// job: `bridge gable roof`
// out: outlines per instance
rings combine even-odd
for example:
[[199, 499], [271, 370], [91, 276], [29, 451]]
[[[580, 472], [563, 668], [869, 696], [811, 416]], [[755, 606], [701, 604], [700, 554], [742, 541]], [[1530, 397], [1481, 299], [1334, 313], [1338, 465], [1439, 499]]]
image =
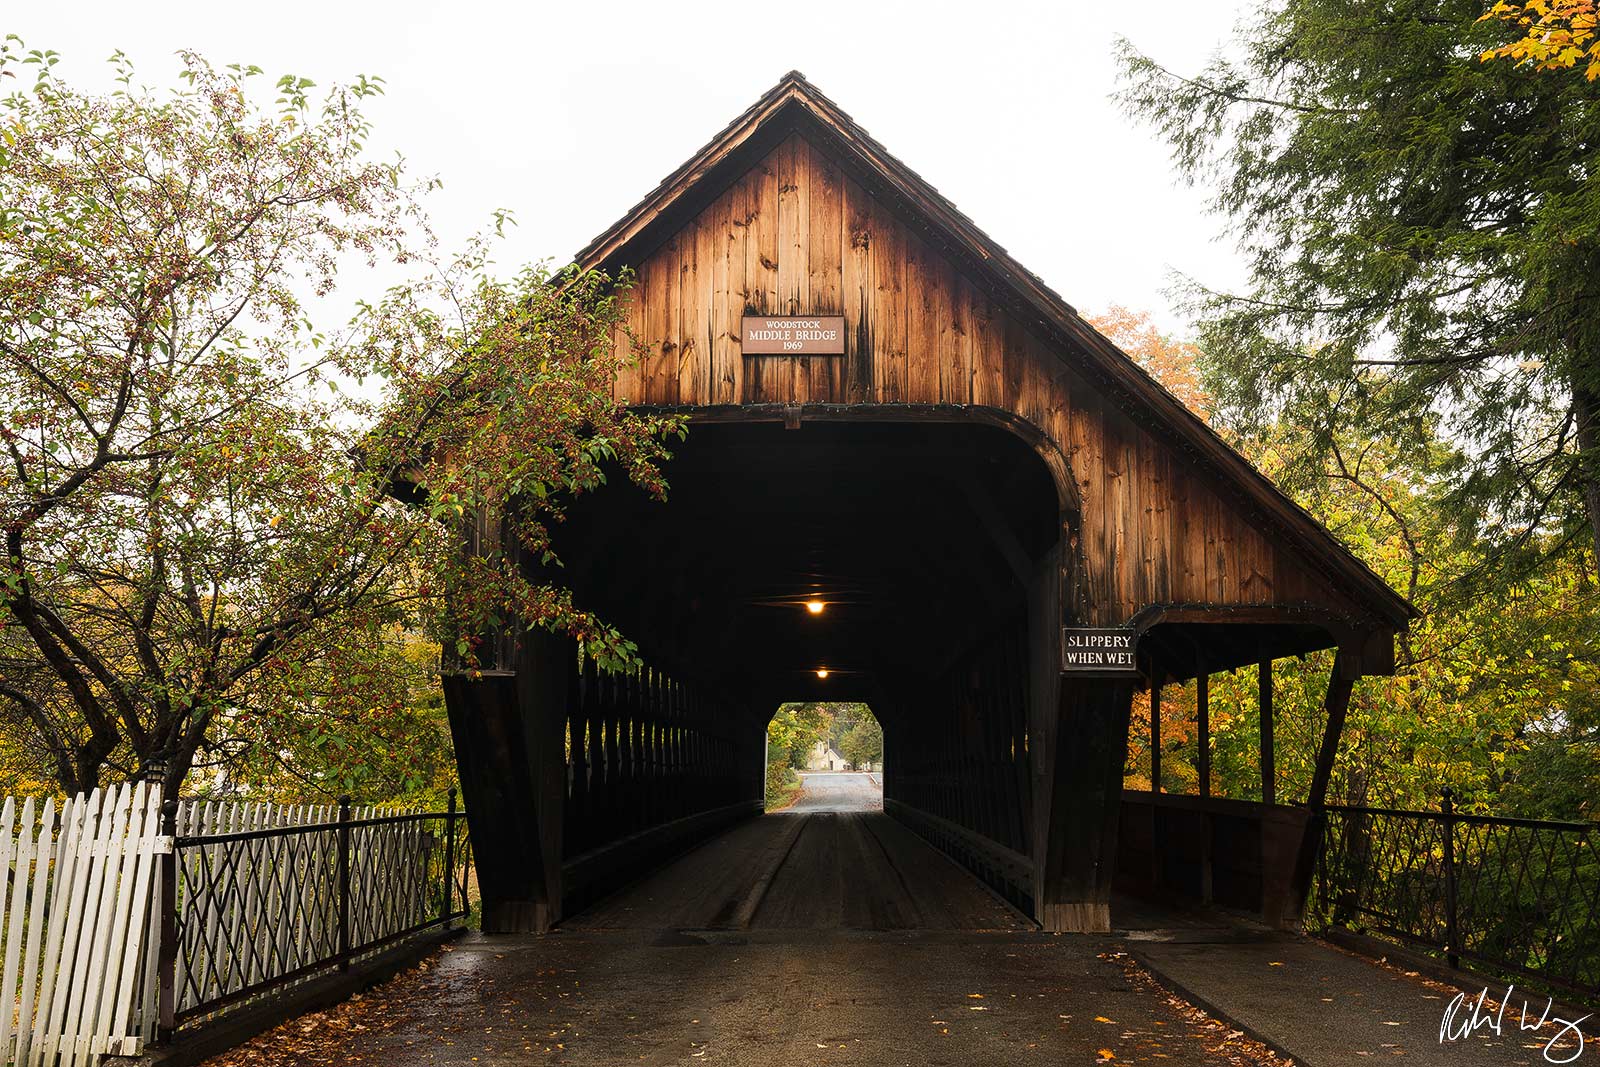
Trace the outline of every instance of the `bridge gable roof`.
[[824, 152], [905, 223], [924, 236], [984, 292], [1046, 341], [1054, 352], [1111, 402], [1158, 428], [1196, 463], [1263, 517], [1281, 540], [1312, 559], [1377, 620], [1402, 628], [1417, 610], [1125, 353], [1095, 329], [1065, 299], [1019, 263], [926, 181], [896, 158], [798, 72], [792, 71], [574, 257], [578, 268], [612, 271], [641, 263], [783, 141], [797, 133]]

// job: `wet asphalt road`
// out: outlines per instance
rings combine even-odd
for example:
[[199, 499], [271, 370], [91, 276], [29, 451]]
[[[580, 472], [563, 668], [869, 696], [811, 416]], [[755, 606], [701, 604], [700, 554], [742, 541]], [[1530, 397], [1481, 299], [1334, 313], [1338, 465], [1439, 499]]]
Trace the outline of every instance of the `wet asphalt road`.
[[881, 775], [849, 772], [801, 773], [803, 790], [798, 800], [781, 814], [807, 814], [825, 812], [862, 812], [883, 811]]
[[555, 1064], [905, 1065], [1158, 1063], [1172, 1066], [1251, 1063], [1228, 1027], [1204, 1018], [1156, 988], [1111, 939], [1045, 935], [962, 869], [881, 812], [881, 791], [867, 775], [807, 775], [807, 794], [793, 809], [739, 825], [646, 879], [572, 917], [550, 936], [469, 937], [358, 1001], [290, 1024], [229, 1055], [228, 1067], [316, 1064], [448, 1065]]
[[876, 934], [812, 936], [804, 932], [641, 939], [566, 930], [543, 938], [472, 938], [446, 953], [423, 975], [408, 978], [401, 1025], [358, 1032], [340, 1028], [318, 1045], [328, 1064], [445, 1065], [452, 1067], [546, 1063], [583, 1065], [720, 1063], [734, 1065], [965, 1065], [1157, 1063], [1176, 1067], [1246, 1063], [1228, 1027], [1192, 1021], [1140, 975], [1130, 975], [1121, 959], [1099, 957], [1108, 946], [1091, 939], [1028, 934]]

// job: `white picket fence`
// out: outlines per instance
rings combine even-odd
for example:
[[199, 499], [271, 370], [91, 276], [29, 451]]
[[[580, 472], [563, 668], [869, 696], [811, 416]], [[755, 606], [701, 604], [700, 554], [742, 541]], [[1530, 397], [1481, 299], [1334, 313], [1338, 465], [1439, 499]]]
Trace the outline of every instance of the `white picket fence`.
[[[349, 947], [355, 956], [441, 919], [443, 830], [464, 833], [464, 818], [360, 807], [349, 812], [353, 826], [341, 830], [337, 807], [243, 802], [182, 802], [177, 810], [176, 838], [189, 841], [174, 856], [178, 938], [173, 958], [175, 1010], [202, 1019], [312, 976], [339, 952], [339, 844], [345, 840]], [[162, 836], [160, 788], [139, 784], [81, 794], [64, 802], [5, 799], [0, 821], [0, 965], [0, 1067], [92, 1067], [106, 1055], [137, 1055], [155, 1038], [158, 1018], [160, 857], [174, 852], [174, 839]], [[313, 825], [317, 830], [263, 835], [257, 832]]]
[[74, 796], [58, 808], [55, 800], [5, 800], [0, 816], [0, 868], [7, 876], [0, 888], [0, 936], [3, 940], [3, 1002], [0, 1006], [0, 1063], [11, 1065], [90, 1065], [108, 1054], [135, 1055], [154, 1033], [155, 943], [152, 926], [156, 855], [161, 847], [159, 790], [139, 784]]

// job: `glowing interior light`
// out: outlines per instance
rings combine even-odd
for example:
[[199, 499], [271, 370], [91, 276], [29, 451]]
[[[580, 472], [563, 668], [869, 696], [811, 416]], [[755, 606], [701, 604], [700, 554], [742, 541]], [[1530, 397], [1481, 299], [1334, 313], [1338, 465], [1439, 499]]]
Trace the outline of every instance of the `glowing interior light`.
[[807, 601], [805, 605], [808, 612], [814, 615], [819, 615], [824, 611], [825, 605], [822, 601], [813, 599]]
[[815, 673], [819, 679], [826, 679], [829, 675], [830, 671], [826, 668], [818, 668]]

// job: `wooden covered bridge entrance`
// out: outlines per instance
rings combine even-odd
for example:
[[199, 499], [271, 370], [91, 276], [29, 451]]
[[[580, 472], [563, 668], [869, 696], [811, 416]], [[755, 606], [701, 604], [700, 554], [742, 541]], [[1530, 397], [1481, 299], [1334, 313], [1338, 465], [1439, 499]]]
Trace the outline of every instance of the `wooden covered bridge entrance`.
[[[693, 841], [761, 812], [765, 725], [782, 700], [867, 700], [886, 733], [885, 809], [894, 819], [950, 854], [1053, 931], [1107, 930], [1115, 875], [1283, 917], [1295, 915], [1308, 877], [1301, 840], [1324, 791], [1353, 679], [1392, 670], [1394, 638], [1413, 610], [1152, 379], [800, 76], [791, 73], [580, 255], [580, 266], [638, 270], [629, 319], [650, 352], [615, 388], [630, 403], [691, 413], [692, 433], [668, 468], [672, 499], [658, 505], [625, 484], [580, 499], [555, 536], [576, 596], [633, 635], [651, 669], [622, 678], [579, 667], [569, 645], [532, 634], [482, 679], [447, 678], [446, 691], [474, 840], [488, 931], [539, 930]], [[1328, 727], [1310, 796], [1262, 804], [1122, 792], [1131, 705], [1161, 684], [1336, 646], [1327, 696]]]

